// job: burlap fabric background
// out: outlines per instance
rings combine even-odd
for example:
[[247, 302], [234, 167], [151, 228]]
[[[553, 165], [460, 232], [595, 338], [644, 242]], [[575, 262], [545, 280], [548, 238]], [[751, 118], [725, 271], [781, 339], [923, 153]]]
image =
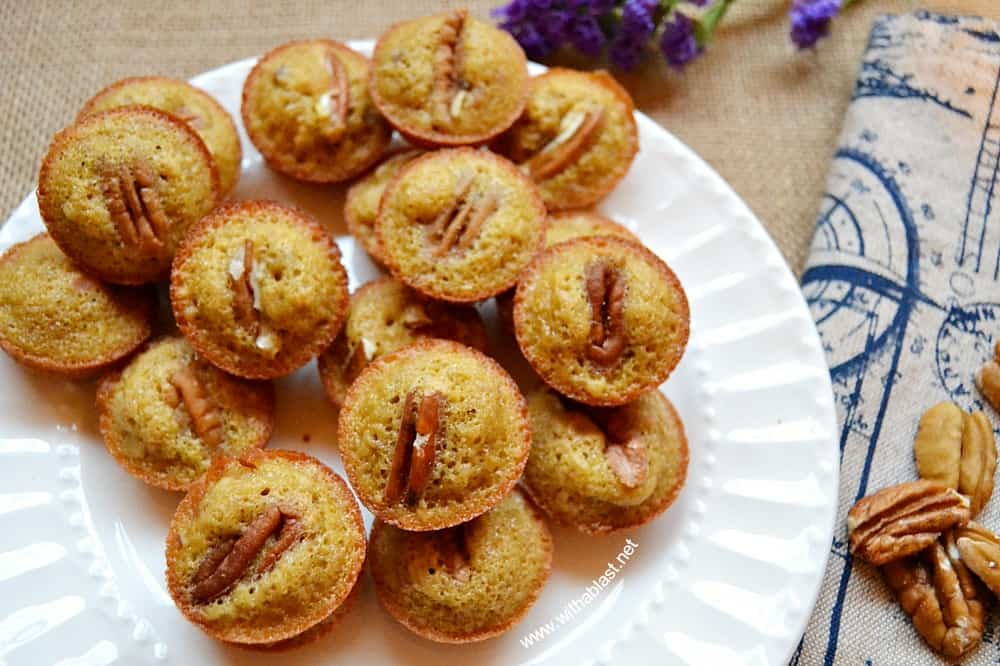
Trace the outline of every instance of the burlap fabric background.
[[[796, 54], [788, 42], [786, 12], [790, 0], [740, 0], [708, 55], [681, 76], [657, 66], [623, 78], [642, 109], [681, 138], [722, 174], [764, 222], [796, 273], [803, 265], [825, 177], [873, 16], [887, 11], [900, 12], [922, 7], [944, 12], [1000, 14], [997, 0], [864, 0], [837, 19], [833, 34], [815, 54]], [[151, 3], [133, 0], [110, 2], [70, 2], [55, 0], [1, 0], [0, 15], [0, 221], [34, 187], [39, 161], [51, 136], [73, 118], [81, 103], [101, 87], [126, 75], [161, 74], [185, 78], [230, 61], [258, 54], [285, 40], [317, 35], [342, 39], [378, 36], [392, 21], [464, 4], [483, 17], [500, 1], [435, 2], [431, 0], [281, 0], [258, 3], [231, 1]]]

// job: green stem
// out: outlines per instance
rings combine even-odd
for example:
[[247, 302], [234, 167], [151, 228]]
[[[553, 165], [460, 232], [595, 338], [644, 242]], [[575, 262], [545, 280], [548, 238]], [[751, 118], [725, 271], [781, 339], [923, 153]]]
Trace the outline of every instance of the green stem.
[[[724, 17], [731, 6], [737, 0], [717, 0], [701, 17], [695, 24], [694, 31], [695, 37], [698, 43], [702, 48], [706, 48], [711, 41], [718, 24]], [[854, 0], [845, 0], [845, 2], [850, 2]]]

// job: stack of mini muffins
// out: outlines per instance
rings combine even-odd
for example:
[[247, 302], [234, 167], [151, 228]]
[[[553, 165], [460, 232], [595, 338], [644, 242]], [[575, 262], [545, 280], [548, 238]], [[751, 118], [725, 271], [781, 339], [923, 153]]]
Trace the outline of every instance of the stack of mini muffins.
[[[543, 516], [594, 535], [637, 526], [664, 512], [684, 484], [688, 453], [681, 419], [658, 388], [676, 366], [687, 344], [689, 315], [685, 294], [674, 273], [627, 229], [590, 210], [625, 176], [639, 147], [631, 98], [608, 74], [555, 69], [530, 79], [524, 54], [511, 36], [459, 10], [397, 24], [381, 37], [370, 60], [333, 40], [283, 44], [260, 59], [244, 83], [241, 120], [269, 167], [297, 180], [323, 184], [351, 182], [343, 216], [357, 243], [391, 274], [350, 293], [337, 246], [324, 226], [301, 211], [270, 201], [222, 202], [239, 180], [240, 143], [233, 121], [212, 98], [186, 83], [158, 77], [127, 79], [100, 91], [53, 141], [41, 167], [37, 201], [48, 232], [15, 246], [0, 257], [0, 346], [23, 365], [72, 377], [101, 375], [96, 394], [101, 430], [108, 451], [128, 473], [156, 487], [185, 492], [167, 533], [167, 583], [182, 614], [219, 640], [260, 649], [284, 649], [308, 642], [331, 629], [350, 607], [367, 557], [380, 603], [392, 617], [417, 634], [440, 642], [469, 642], [501, 634], [526, 614], [549, 576], [553, 542]], [[264, 450], [274, 426], [274, 380], [316, 359], [338, 426], [338, 446], [350, 485], [315, 458], [296, 451]], [[490, 299], [540, 381], [523, 391], [489, 353], [486, 328], [476, 306]], [[167, 282], [176, 331], [150, 341], [156, 326], [157, 283]], [[367, 542], [358, 499], [376, 518]], [[392, 145], [393, 129], [410, 145]]]

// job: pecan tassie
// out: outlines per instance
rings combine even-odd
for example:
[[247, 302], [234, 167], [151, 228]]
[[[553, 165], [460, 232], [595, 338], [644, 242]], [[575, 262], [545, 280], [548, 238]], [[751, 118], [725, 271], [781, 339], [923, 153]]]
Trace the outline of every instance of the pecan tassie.
[[920, 480], [885, 488], [858, 501], [848, 512], [847, 524], [851, 553], [878, 566], [917, 553], [934, 543], [941, 532], [970, 520], [969, 500], [954, 490], [934, 481]]
[[981, 593], [972, 575], [958, 556], [952, 533], [947, 533], [918, 555], [895, 560], [882, 567], [883, 576], [896, 595], [902, 608], [911, 618], [915, 628], [932, 648], [948, 658], [959, 658], [981, 643], [985, 611]]
[[996, 444], [991, 425], [982, 412], [967, 414], [951, 402], [942, 402], [930, 408], [923, 414], [914, 444], [914, 450], [918, 472], [922, 478], [939, 482], [969, 497], [971, 516], [977, 515], [992, 495], [997, 458]]

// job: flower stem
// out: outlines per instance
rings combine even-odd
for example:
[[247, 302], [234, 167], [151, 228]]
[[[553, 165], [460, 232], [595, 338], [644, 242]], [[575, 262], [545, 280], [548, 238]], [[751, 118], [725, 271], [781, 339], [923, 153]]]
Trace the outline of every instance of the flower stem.
[[[717, 0], [701, 17], [696, 23], [694, 30], [695, 37], [700, 47], [705, 48], [711, 41], [717, 26], [732, 5], [737, 0]], [[854, 0], [845, 0], [846, 4]]]

